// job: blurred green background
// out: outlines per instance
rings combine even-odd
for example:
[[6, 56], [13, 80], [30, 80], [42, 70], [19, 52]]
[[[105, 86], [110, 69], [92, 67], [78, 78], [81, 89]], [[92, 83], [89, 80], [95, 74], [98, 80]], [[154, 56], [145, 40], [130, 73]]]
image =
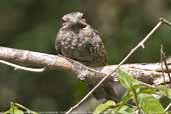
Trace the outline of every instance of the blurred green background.
[[[54, 46], [55, 38], [58, 30], [61, 26], [61, 18], [64, 14], [75, 11], [83, 12], [87, 18], [87, 22], [99, 31], [105, 44], [108, 54], [109, 64], [118, 64], [128, 52], [153, 28], [158, 21], [159, 17], [164, 17], [171, 21], [171, 0], [0, 0], [0, 46], [4, 46], [13, 48], [24, 49], [46, 53], [52, 54], [56, 54]], [[12, 101], [20, 103], [36, 111], [53, 111], [57, 110], [64, 111], [74, 104], [82, 97], [83, 97], [88, 90], [85, 83], [78, 80], [69, 72], [58, 70], [60, 71], [48, 71], [41, 73], [32, 73], [21, 71], [14, 71], [14, 69], [1, 64], [0, 65], [0, 110], [2, 111], [9, 108], [9, 103]], [[154, 36], [145, 44], [146, 48], [138, 51], [127, 61], [128, 63], [147, 62], [156, 62], [160, 60], [160, 44], [163, 44], [167, 55], [171, 55], [171, 29], [164, 25]]]

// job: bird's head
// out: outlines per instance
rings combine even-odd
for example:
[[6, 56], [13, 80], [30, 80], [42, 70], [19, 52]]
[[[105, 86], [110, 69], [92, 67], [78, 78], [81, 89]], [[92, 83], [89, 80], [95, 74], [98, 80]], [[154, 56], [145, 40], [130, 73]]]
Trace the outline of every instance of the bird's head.
[[74, 26], [78, 26], [85, 27], [87, 24], [85, 19], [83, 13], [79, 12], [74, 12], [67, 14], [62, 17], [63, 23], [65, 25]]

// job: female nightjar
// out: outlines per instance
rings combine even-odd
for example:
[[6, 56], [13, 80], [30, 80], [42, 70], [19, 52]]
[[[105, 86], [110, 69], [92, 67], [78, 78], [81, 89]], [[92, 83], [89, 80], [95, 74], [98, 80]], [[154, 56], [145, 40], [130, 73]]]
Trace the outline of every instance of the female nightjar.
[[104, 47], [104, 45], [100, 37], [99, 33], [88, 24], [87, 23], [84, 17], [83, 13], [79, 12], [73, 12], [68, 14], [67, 14], [62, 17], [63, 24], [58, 33], [56, 39], [55, 43], [55, 47], [58, 53], [66, 57], [73, 59], [82, 63], [88, 66], [93, 67], [103, 66], [107, 64], [107, 58], [106, 51]]

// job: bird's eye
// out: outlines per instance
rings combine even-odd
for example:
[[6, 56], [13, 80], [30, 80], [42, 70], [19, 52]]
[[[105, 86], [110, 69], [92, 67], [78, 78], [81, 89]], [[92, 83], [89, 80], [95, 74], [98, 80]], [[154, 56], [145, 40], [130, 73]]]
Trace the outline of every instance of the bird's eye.
[[88, 42], [85, 43], [85, 48], [88, 49], [92, 48], [93, 47], [92, 43]]

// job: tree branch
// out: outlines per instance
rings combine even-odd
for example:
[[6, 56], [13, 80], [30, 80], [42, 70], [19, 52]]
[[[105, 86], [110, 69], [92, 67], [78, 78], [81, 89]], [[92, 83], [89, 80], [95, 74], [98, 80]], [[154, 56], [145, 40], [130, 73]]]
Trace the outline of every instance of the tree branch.
[[11, 63], [3, 60], [0, 60], [0, 63], [10, 66], [15, 68], [15, 70], [23, 70], [31, 72], [44, 72], [46, 68], [47, 67], [41, 68], [31, 68], [25, 67]]
[[[0, 47], [0, 59], [3, 60], [8, 61], [17, 62], [17, 64], [23, 63], [27, 64], [30, 63], [34, 65], [35, 66], [45, 67], [48, 69], [53, 69], [51, 70], [60, 69], [68, 70], [76, 74], [77, 78], [78, 78], [81, 80], [89, 81], [95, 83], [96, 83], [101, 79], [107, 74], [109, 74], [119, 65], [110, 65], [102, 67], [100, 67], [92, 69], [80, 63], [73, 60], [72, 61], [60, 56], [48, 54], [37, 52], [30, 51], [26, 50], [14, 49], [12, 48]], [[159, 63], [152, 63], [148, 64], [142, 63], [144, 64], [125, 64], [120, 67], [123, 70], [128, 72], [136, 78], [143, 82], [151, 84], [154, 83], [159, 84], [163, 83], [163, 81], [159, 81], [162, 77], [162, 71], [161, 64]], [[117, 73], [113, 73], [108, 79], [107, 81], [117, 81]], [[166, 69], [165, 67], [163, 68], [165, 72], [164, 75], [168, 76], [167, 75]], [[168, 65], [168, 68], [170, 72], [171, 70], [171, 65]]]
[[26, 63], [32, 64], [36, 66], [48, 67], [46, 68], [51, 69], [62, 69], [71, 70], [72, 68], [72, 63], [67, 60], [61, 57], [54, 55], [47, 54], [43, 53], [35, 52], [26, 50], [12, 49], [13, 48], [0, 47], [0, 58], [1, 60], [5, 60], [19, 63], [24, 63], [28, 64]]

